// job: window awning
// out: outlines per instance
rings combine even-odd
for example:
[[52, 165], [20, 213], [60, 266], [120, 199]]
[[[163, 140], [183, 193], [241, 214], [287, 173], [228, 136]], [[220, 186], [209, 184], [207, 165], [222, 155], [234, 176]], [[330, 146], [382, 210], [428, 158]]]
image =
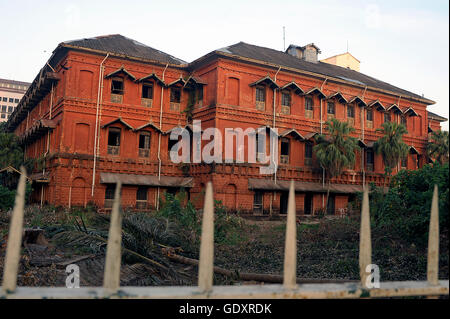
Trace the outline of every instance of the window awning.
[[418, 113], [411, 107], [406, 108], [403, 112], [403, 114], [406, 114], [404, 115], [409, 114], [411, 116], [418, 116]]
[[400, 113], [404, 113], [402, 111], [397, 104], [393, 103], [395, 104], [390, 105], [386, 110], [387, 111], [393, 110], [393, 111], [402, 114]]
[[320, 98], [326, 98], [326, 95], [317, 87], [315, 87], [311, 89], [304, 94], [307, 95], [316, 95], [316, 93], [319, 97]]
[[52, 130], [56, 128], [56, 124], [54, 120], [46, 119], [41, 119], [37, 121], [36, 121], [31, 128], [27, 130], [24, 134], [19, 137], [19, 141], [22, 143], [29, 143], [39, 138], [50, 130]]
[[[276, 191], [289, 191], [290, 181], [284, 180], [278, 180], [275, 184], [275, 180], [251, 178], [248, 181], [248, 189], [253, 190]], [[326, 183], [325, 186], [321, 183], [303, 182], [295, 181], [294, 183], [296, 192], [313, 192], [326, 193], [328, 189], [328, 185]], [[360, 185], [338, 184], [330, 184], [330, 192], [335, 193], [350, 194], [363, 191], [363, 187]]]
[[305, 94], [304, 93], [304, 90], [298, 85], [293, 81], [289, 83], [280, 88], [280, 90], [284, 90], [286, 89], [293, 90], [296, 94], [301, 95]]
[[176, 130], [180, 130], [180, 132], [185, 129], [191, 132], [192, 134], [193, 130], [191, 125], [187, 125], [183, 126], [178, 125], [170, 129], [165, 132], [162, 133], [165, 134], [169, 134], [173, 131]]
[[162, 133], [162, 131], [154, 124], [152, 123], [154, 122], [149, 122], [133, 130], [134, 132], [139, 131], [148, 127], [150, 127], [156, 130], [157, 131]]
[[189, 86], [200, 86], [207, 85], [207, 83], [198, 77], [194, 76], [190, 76], [185, 82], [184, 86], [186, 87]]
[[152, 73], [136, 81], [137, 82], [141, 82], [151, 80], [153, 80], [162, 86], [165, 86], [165, 84], [163, 80], [158, 77], [155, 73]]
[[127, 123], [120, 117], [116, 119], [105, 124], [101, 126], [101, 128], [105, 128], [116, 123], [120, 123], [126, 127], [131, 130], [133, 130], [133, 127]]
[[361, 149], [362, 148], [367, 148], [367, 144], [366, 143], [365, 144], [363, 140], [359, 139], [358, 138], [357, 142]]
[[268, 85], [272, 88], [279, 88], [279, 85], [275, 83], [275, 81], [268, 75], [250, 84], [250, 86], [254, 86], [263, 84]]
[[33, 182], [40, 183], [49, 183], [50, 181], [50, 172], [48, 171], [44, 172], [46, 173], [41, 172], [35, 173], [30, 175], [29, 177]]
[[293, 129], [289, 129], [284, 131], [280, 134], [280, 137], [285, 137], [291, 135], [295, 138], [299, 140], [305, 140], [305, 139], [297, 130]]
[[413, 154], [420, 155], [419, 151], [413, 146], [411, 144], [409, 151], [412, 155]]
[[311, 133], [307, 133], [304, 138], [306, 140], [312, 140], [310, 139], [314, 138], [314, 136], [320, 134], [317, 132], [309, 132]]
[[168, 87], [176, 86], [177, 85], [184, 86], [186, 83], [186, 81], [180, 76], [181, 77], [176, 80], [166, 85]]
[[344, 104], [348, 103], [348, 101], [340, 91], [338, 91], [328, 96], [327, 99], [335, 99], [340, 103]]
[[385, 111], [386, 109], [382, 103], [381, 103], [378, 99], [373, 101], [367, 106], [370, 108], [375, 108], [380, 111]]
[[355, 103], [359, 106], [362, 107], [366, 107], [368, 106], [366, 102], [360, 97], [358, 96], [354, 96], [354, 97], [350, 99], [348, 103]]
[[129, 77], [134, 81], [136, 81], [136, 77], [129, 72], [123, 67], [120, 68], [112, 72], [105, 76], [105, 78], [109, 78], [115, 76], [119, 74], [124, 74]]
[[116, 173], [100, 172], [100, 183], [105, 184], [114, 184], [121, 180], [123, 185], [155, 186], [166, 187], [183, 187], [188, 188], [193, 187], [193, 177], [183, 177], [165, 176], [161, 176], [160, 179], [156, 176], [150, 175], [146, 175], [126, 174]]

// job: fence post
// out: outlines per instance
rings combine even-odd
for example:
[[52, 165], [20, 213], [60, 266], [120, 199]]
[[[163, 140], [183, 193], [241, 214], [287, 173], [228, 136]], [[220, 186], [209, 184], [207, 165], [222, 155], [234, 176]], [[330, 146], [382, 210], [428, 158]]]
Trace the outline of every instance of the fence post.
[[289, 289], [294, 289], [297, 287], [296, 280], [297, 256], [297, 238], [296, 215], [295, 192], [295, 187], [294, 182], [295, 181], [291, 180], [289, 192], [287, 215], [286, 230], [285, 246], [284, 267], [284, 273], [283, 284], [284, 288]]
[[17, 283], [17, 278], [20, 256], [21, 245], [22, 241], [25, 198], [26, 178], [26, 170], [22, 165], [21, 170], [21, 174], [15, 199], [15, 203], [11, 218], [9, 233], [8, 234], [7, 247], [5, 259], [5, 263], [2, 286], [4, 292], [6, 293], [15, 291]]
[[434, 188], [432, 200], [430, 221], [429, 228], [428, 248], [427, 265], [427, 281], [432, 285], [438, 285], [439, 256], [439, 214], [438, 191], [438, 186], [434, 184]]
[[361, 284], [364, 288], [368, 288], [367, 285], [367, 280], [370, 275], [366, 271], [367, 266], [371, 264], [371, 257], [372, 253], [371, 240], [370, 216], [369, 207], [369, 202], [368, 187], [365, 187], [363, 194], [363, 198], [361, 214], [360, 237], [359, 257], [359, 261], [360, 273]]
[[198, 283], [200, 290], [207, 292], [212, 289], [213, 279], [214, 248], [214, 204], [212, 183], [208, 181], [206, 188], [205, 200], [204, 204], [202, 226], [200, 249]]
[[119, 181], [116, 185], [114, 201], [111, 213], [110, 224], [105, 264], [103, 287], [106, 289], [108, 293], [112, 294], [117, 292], [120, 286], [121, 249], [121, 242], [122, 238], [121, 234], [122, 230], [122, 216], [120, 204], [121, 204], [121, 182]]

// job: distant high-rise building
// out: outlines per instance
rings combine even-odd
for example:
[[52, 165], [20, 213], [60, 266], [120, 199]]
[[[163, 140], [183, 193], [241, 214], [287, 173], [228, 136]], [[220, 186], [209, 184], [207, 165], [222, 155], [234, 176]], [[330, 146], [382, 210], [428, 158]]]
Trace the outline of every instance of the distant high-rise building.
[[353, 55], [348, 52], [341, 54], [339, 54], [319, 61], [323, 62], [343, 67], [351, 69], [355, 71], [360, 71], [360, 61], [353, 56]]
[[10, 116], [16, 108], [20, 100], [27, 90], [31, 83], [18, 81], [3, 79], [0, 78], [0, 122], [6, 122]]

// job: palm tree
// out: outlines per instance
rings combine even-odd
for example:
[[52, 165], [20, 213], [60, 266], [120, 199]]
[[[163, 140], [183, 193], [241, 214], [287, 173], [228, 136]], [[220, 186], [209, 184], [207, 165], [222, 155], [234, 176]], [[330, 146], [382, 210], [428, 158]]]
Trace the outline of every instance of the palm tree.
[[382, 156], [385, 167], [385, 180], [386, 182], [386, 177], [391, 175], [392, 171], [398, 164], [400, 160], [406, 157], [410, 148], [410, 147], [402, 141], [402, 136], [407, 133], [406, 127], [404, 125], [393, 122], [386, 122], [382, 124], [382, 127], [377, 129], [376, 131], [383, 133], [383, 136], [377, 140], [374, 144], [374, 150], [377, 154], [381, 154]]
[[441, 164], [449, 161], [449, 131], [439, 131], [437, 132], [433, 132], [431, 136], [431, 140], [427, 143], [427, 154], [429, 157], [434, 159]]
[[327, 174], [328, 184], [326, 204], [328, 208], [328, 204], [330, 189], [330, 183], [332, 178], [341, 175], [345, 168], [353, 167], [355, 160], [355, 151], [358, 147], [356, 138], [350, 137], [350, 134], [355, 130], [348, 122], [341, 122], [334, 118], [330, 121], [326, 121], [326, 125], [327, 135], [317, 135], [316, 138], [317, 145], [315, 145], [313, 149], [316, 155], [318, 161]]

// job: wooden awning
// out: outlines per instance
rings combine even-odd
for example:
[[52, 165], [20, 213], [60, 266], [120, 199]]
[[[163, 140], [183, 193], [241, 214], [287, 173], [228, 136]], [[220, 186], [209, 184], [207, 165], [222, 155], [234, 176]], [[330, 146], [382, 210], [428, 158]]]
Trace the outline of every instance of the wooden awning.
[[317, 132], [309, 132], [311, 133], [307, 133], [304, 137], [305, 140], [312, 140], [310, 139], [314, 138], [314, 136], [320, 134]]
[[358, 138], [357, 142], [361, 149], [362, 148], [367, 148], [367, 144], [366, 143], [365, 144], [363, 140], [359, 139]]
[[344, 104], [348, 103], [348, 101], [340, 91], [338, 91], [328, 96], [327, 99], [335, 99], [340, 103]]
[[377, 99], [377, 100], [372, 101], [368, 106], [368, 108], [375, 108], [380, 111], [385, 111], [386, 109], [382, 103]]
[[45, 119], [41, 119], [37, 121], [36, 121], [31, 128], [27, 130], [24, 134], [19, 137], [19, 141], [22, 143], [29, 143], [39, 138], [45, 134], [50, 130], [52, 130], [56, 128], [56, 124], [54, 120]]
[[182, 88], [186, 83], [186, 81], [181, 77], [176, 80], [166, 85], [168, 87], [170, 87], [180, 85]]
[[184, 87], [191, 87], [202, 86], [207, 85], [207, 82], [204, 81], [198, 77], [194, 76], [190, 76], [185, 82]]
[[296, 94], [301, 95], [305, 94], [304, 93], [304, 90], [298, 85], [293, 81], [289, 83], [288, 83], [279, 89], [282, 90], [293, 90]]
[[123, 185], [132, 185], [162, 187], [183, 187], [188, 188], [193, 187], [193, 177], [185, 177], [163, 176], [160, 177], [151, 175], [124, 174], [119, 173], [100, 172], [100, 183], [105, 184], [115, 184], [119, 181], [121, 181]]
[[128, 129], [133, 130], [134, 128], [126, 122], [120, 117], [107, 123], [101, 126], [101, 128], [105, 128], [116, 123], [119, 123], [123, 125], [128, 128]]
[[152, 73], [148, 75], [136, 81], [136, 82], [140, 82], [152, 80], [161, 85], [161, 86], [165, 86], [165, 84], [163, 80], [158, 77], [155, 73]]
[[162, 133], [165, 134], [170, 134], [172, 131], [177, 130], [185, 130], [185, 129], [191, 132], [192, 134], [193, 130], [193, 129], [191, 125], [187, 125], [183, 126], [178, 125]]
[[413, 146], [410, 146], [409, 152], [412, 154], [420, 155], [419, 151]]
[[354, 96], [354, 97], [350, 99], [348, 103], [355, 103], [359, 106], [362, 107], [366, 107], [368, 106], [366, 102], [359, 96]]
[[[288, 191], [290, 186], [290, 181], [286, 180], [277, 180], [277, 183], [273, 180], [266, 179], [250, 178], [248, 181], [248, 189], [252, 190], [275, 191]], [[327, 184], [323, 185], [322, 183], [302, 182], [296, 181], [294, 183], [296, 192], [313, 192], [326, 193], [328, 188]], [[330, 184], [330, 192], [333, 193], [351, 194], [364, 191], [362, 185], [337, 184]]]
[[254, 86], [263, 84], [264, 85], [268, 85], [272, 88], [279, 88], [279, 85], [275, 83], [275, 81], [268, 75], [250, 84], [250, 86]]
[[326, 95], [319, 89], [321, 88], [315, 87], [311, 89], [304, 94], [307, 95], [318, 95], [320, 99], [321, 98], [326, 98]]
[[390, 105], [386, 110], [387, 111], [391, 111], [391, 110], [395, 112], [400, 113], [400, 114], [403, 113], [402, 111], [397, 104], [393, 103], [395, 104]]
[[157, 131], [162, 133], [162, 132], [153, 122], [149, 122], [133, 130], [134, 132], [139, 131], [144, 129], [148, 127], [150, 127], [156, 130]]
[[34, 182], [39, 183], [49, 183], [50, 181], [50, 172], [48, 171], [44, 172], [46, 173], [40, 172], [31, 174], [29, 178]]
[[305, 140], [305, 139], [297, 130], [293, 129], [289, 129], [284, 131], [279, 135], [281, 137], [285, 137], [291, 135], [295, 138], [299, 140]]
[[136, 77], [129, 72], [123, 67], [120, 68], [112, 72], [105, 76], [105, 78], [109, 78], [120, 74], [123, 74], [129, 77], [134, 81], [136, 81]]
[[406, 108], [403, 112], [403, 114], [407, 115], [408, 114], [410, 116], [418, 116], [418, 113], [411, 107]]

